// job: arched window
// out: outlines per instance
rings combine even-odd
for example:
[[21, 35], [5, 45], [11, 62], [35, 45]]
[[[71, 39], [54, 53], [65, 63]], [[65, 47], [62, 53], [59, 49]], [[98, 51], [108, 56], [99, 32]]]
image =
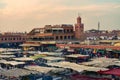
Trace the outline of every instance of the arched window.
[[68, 36], [68, 39], [70, 39], [70, 36]]
[[56, 40], [58, 40], [58, 36], [56, 36]]
[[67, 36], [64, 36], [64, 39], [67, 39]]
[[67, 33], [69, 33], [69, 29], [67, 29]]
[[7, 39], [8, 38], [4, 38], [5, 42]]
[[12, 39], [15, 40], [15, 38]]
[[70, 32], [73, 32], [73, 29], [71, 29]]
[[61, 41], [63, 38], [63, 36], [60, 36]]

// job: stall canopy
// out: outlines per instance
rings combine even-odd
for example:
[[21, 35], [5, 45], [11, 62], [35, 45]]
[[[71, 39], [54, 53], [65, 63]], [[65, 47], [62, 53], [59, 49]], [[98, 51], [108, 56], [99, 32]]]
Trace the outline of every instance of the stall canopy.
[[112, 69], [103, 71], [98, 71], [98, 73], [102, 74], [106, 74], [111, 75], [120, 76], [120, 68], [116, 68]]
[[62, 60], [63, 62], [64, 58], [58, 57], [44, 57], [41, 59], [47, 59], [45, 60], [50, 61], [61, 60]]
[[20, 46], [27, 46], [27, 47], [31, 46], [36, 47], [41, 45], [39, 44], [24, 44], [26, 43], [19, 45]]
[[96, 78], [87, 76], [76, 74], [75, 74], [71, 76], [71, 80], [110, 80], [112, 79], [104, 78]]
[[120, 43], [117, 43], [113, 46], [120, 46]]
[[66, 55], [66, 57], [79, 58], [85, 58], [89, 57], [89, 55], [85, 55], [77, 54], [73, 54], [71, 55]]
[[85, 70], [88, 71], [92, 71], [96, 72], [102, 70], [109, 70], [106, 68], [104, 68], [92, 67], [81, 65], [74, 63], [62, 61], [63, 62], [51, 63], [46, 63], [47, 65], [55, 67], [59, 67], [72, 69], [78, 72], [81, 72]]
[[0, 60], [0, 63], [5, 64], [15, 65], [26, 64], [24, 62], [20, 62], [12, 61]]
[[[53, 67], [41, 67], [41, 66], [26, 66], [25, 69], [31, 70], [30, 71], [37, 71], [42, 73], [48, 73], [49, 71], [51, 71], [51, 70], [57, 70], [58, 68], [53, 68]], [[59, 69], [61, 69], [59, 68]]]
[[0, 55], [0, 58], [14, 58], [16, 56], [12, 55]]
[[80, 63], [80, 64], [88, 66], [99, 67], [103, 68], [107, 67], [111, 65], [118, 65], [119, 67], [120, 64], [119, 59], [111, 58], [113, 59], [109, 58], [102, 57], [100, 58], [95, 58], [90, 60], [92, 61], [88, 62]]
[[120, 54], [120, 50], [113, 50], [114, 53], [116, 53]]
[[58, 49], [56, 50], [54, 51], [56, 52], [61, 52], [65, 49]]
[[20, 58], [13, 58], [14, 60], [19, 61], [34, 61], [34, 59], [30, 58], [22, 57]]
[[41, 55], [45, 55], [52, 56], [61, 56], [63, 53], [51, 52], [42, 52]]
[[23, 76], [31, 74], [35, 74], [39, 72], [35, 71], [32, 71], [24, 69], [20, 69], [16, 68], [15, 69], [5, 70], [0, 70], [0, 74], [7, 76], [11, 77], [9, 76], [14, 77], [12, 76], [16, 77]]
[[5, 53], [1, 53], [1, 55], [14, 55], [16, 53], [12, 52], [3, 52]]

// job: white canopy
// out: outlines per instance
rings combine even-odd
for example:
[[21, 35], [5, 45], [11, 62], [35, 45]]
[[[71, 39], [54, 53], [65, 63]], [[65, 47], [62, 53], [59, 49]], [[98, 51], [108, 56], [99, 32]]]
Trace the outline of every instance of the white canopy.
[[75, 64], [77, 63], [64, 62], [59, 62], [57, 63], [47, 63], [48, 65], [53, 66], [61, 67], [65, 68], [69, 68], [75, 70], [79, 72], [81, 72], [85, 70], [90, 71], [95, 71], [104, 70], [108, 70], [105, 68], [92, 67], [81, 65]]
[[49, 55], [54, 56], [61, 56], [62, 54], [62, 53], [50, 52], [42, 52], [41, 54]]
[[12, 55], [16, 53], [11, 52], [5, 52], [0, 54], [5, 55]]
[[25, 62], [20, 62], [12, 61], [0, 60], [0, 63], [13, 65], [25, 64]]
[[89, 62], [85, 62], [81, 63], [82, 65], [91, 66], [98, 67], [102, 68], [107, 67], [111, 65], [117, 65], [118, 63], [117, 64], [118, 59], [114, 59], [102, 57], [103, 58], [99, 58], [91, 59], [93, 60]]
[[85, 55], [77, 54], [74, 54], [70, 55], [66, 55], [66, 57], [71, 57], [75, 58], [82, 57], [88, 57], [90, 55]]
[[0, 55], [0, 58], [12, 58], [16, 56], [13, 55]]
[[34, 61], [34, 59], [25, 57], [20, 57], [22, 58], [13, 58], [14, 60], [21, 61]]
[[62, 28], [52, 28], [52, 30], [65, 30]]
[[58, 60], [66, 60], [64, 58], [58, 57], [43, 57], [43, 59], [45, 59], [49, 61]]
[[0, 48], [0, 52], [3, 52], [7, 50], [3, 48]]
[[46, 73], [52, 70], [56, 70], [56, 68], [48, 67], [35, 66], [26, 66], [25, 69], [32, 70], [44, 73]]
[[34, 74], [38, 72], [32, 71], [31, 71], [23, 69], [19, 69], [15, 68], [16, 69], [4, 70], [0, 70], [0, 74], [2, 74], [6, 76], [14, 76], [16, 77], [32, 74], [30, 73]]

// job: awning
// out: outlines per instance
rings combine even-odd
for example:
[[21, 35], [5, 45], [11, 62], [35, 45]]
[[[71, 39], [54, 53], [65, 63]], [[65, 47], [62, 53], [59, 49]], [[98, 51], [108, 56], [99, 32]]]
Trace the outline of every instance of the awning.
[[114, 68], [116, 69], [112, 69], [103, 71], [98, 71], [98, 73], [102, 74], [106, 74], [111, 75], [120, 76], [120, 68]]
[[0, 48], [0, 52], [3, 52], [7, 50], [3, 48]]
[[54, 41], [42, 41], [41, 44], [56, 44], [56, 42]]
[[14, 55], [16, 53], [10, 52], [5, 52], [0, 54], [4, 55]]
[[105, 49], [108, 51], [112, 51], [113, 50], [109, 48]]
[[65, 30], [62, 28], [52, 28], [52, 30]]
[[28, 75], [32, 73], [32, 74], [36, 74], [37, 72], [36, 71], [32, 71], [24, 69], [20, 69], [16, 68], [15, 69], [5, 70], [0, 70], [0, 73], [6, 76], [12, 76], [16, 77]]
[[83, 58], [81, 57], [85, 58], [89, 57], [89, 55], [85, 55], [77, 54], [73, 54], [71, 55], [66, 55], [66, 57], [78, 58]]
[[74, 49], [68, 49], [68, 52], [74, 52]]
[[32, 46], [32, 47], [36, 46], [40, 46], [40, 44], [22, 44], [18, 46], [26, 46], [27, 47]]
[[20, 58], [13, 58], [14, 60], [19, 61], [34, 61], [34, 59], [30, 58], [22, 57]]
[[54, 52], [61, 52], [65, 49], [58, 49]]
[[0, 58], [14, 58], [16, 56], [12, 55], [0, 55]]
[[64, 60], [64, 58], [58, 57], [45, 57], [41, 58], [44, 59], [48, 61], [55, 61], [60, 60]]
[[51, 33], [45, 33], [39, 34], [39, 33], [33, 36], [34, 37], [52, 37], [54, 35]]
[[120, 46], [120, 43], [117, 43], [113, 46]]
[[60, 67], [65, 68], [69, 68], [79, 72], [81, 72], [85, 70], [88, 71], [95, 71], [96, 72], [102, 70], [109, 70], [105, 68], [102, 68], [92, 67], [81, 65], [74, 63], [62, 61], [63, 62], [51, 63], [46, 63], [47, 65], [52, 66]]
[[76, 74], [75, 74], [71, 76], [71, 80], [109, 80], [111, 79], [103, 78], [96, 78], [87, 76]]
[[1, 60], [0, 63], [6, 64], [15, 65], [25, 64], [25, 62], [22, 62], [10, 61]]
[[44, 73], [48, 73], [49, 71], [58, 69], [59, 68], [47, 67], [35, 66], [27, 66], [24, 68], [32, 71], [36, 71]]
[[119, 53], [120, 55], [120, 50], [113, 50], [114, 53]]

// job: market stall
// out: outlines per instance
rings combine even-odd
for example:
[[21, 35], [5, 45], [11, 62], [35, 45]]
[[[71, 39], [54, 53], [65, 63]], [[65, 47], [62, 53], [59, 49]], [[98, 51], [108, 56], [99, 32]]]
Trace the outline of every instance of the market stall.
[[71, 55], [67, 55], [65, 56], [65, 60], [68, 61], [77, 63], [84, 62], [89, 60], [89, 55], [85, 55], [77, 54], [73, 54]]

